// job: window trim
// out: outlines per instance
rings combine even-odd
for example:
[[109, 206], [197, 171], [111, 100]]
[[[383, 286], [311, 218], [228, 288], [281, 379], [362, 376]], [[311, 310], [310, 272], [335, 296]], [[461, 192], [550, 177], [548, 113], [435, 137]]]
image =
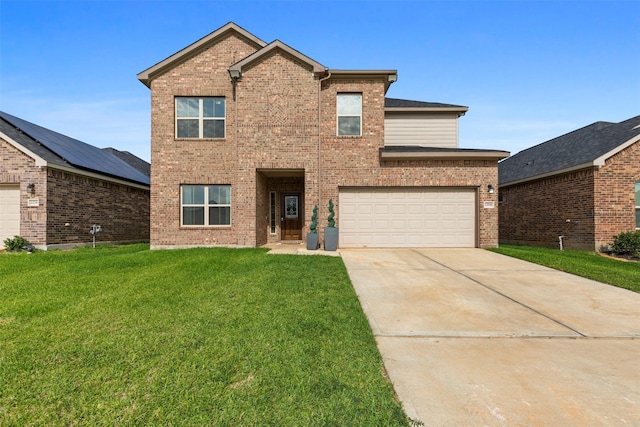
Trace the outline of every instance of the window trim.
[[[180, 227], [187, 228], [230, 228], [232, 225], [232, 189], [230, 184], [181, 184], [179, 193], [180, 201]], [[209, 188], [213, 186], [224, 187], [228, 187], [229, 195], [229, 204], [209, 204]], [[229, 207], [229, 224], [209, 224], [209, 207]], [[204, 204], [190, 203], [185, 204], [183, 201], [184, 199], [183, 189], [187, 187], [204, 187], [205, 191], [204, 194]], [[202, 207], [204, 210], [203, 224], [184, 224], [184, 207]]]
[[[219, 96], [206, 96], [202, 97], [194, 96], [175, 96], [174, 105], [174, 111], [175, 121], [174, 125], [175, 129], [175, 139], [186, 140], [193, 140], [204, 139], [208, 140], [212, 139], [221, 140], [226, 138], [227, 131], [226, 126], [226, 113], [227, 111], [226, 98]], [[198, 99], [198, 116], [182, 117], [178, 117], [178, 99]], [[204, 117], [204, 109], [203, 102], [208, 99], [215, 100], [224, 100], [224, 117]], [[178, 136], [178, 124], [179, 120], [198, 120], [198, 137]], [[204, 121], [223, 121], [223, 137], [204, 137]]]
[[269, 195], [270, 199], [270, 211], [269, 215], [270, 221], [270, 235], [277, 235], [277, 220], [276, 222], [277, 214], [277, 196], [275, 191], [270, 191]]
[[[336, 135], [339, 137], [361, 137], [363, 133], [363, 96], [362, 92], [338, 92], [336, 96]], [[360, 110], [358, 115], [352, 114], [339, 114], [339, 97], [342, 96], [348, 96], [348, 95], [360, 97]], [[340, 134], [340, 127], [339, 125], [341, 117], [355, 117], [359, 118], [359, 134], [346, 134], [344, 135]]]

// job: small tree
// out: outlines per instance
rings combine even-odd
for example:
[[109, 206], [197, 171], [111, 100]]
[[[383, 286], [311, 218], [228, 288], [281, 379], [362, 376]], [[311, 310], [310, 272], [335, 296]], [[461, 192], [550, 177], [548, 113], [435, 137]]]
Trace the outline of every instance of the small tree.
[[313, 213], [311, 218], [310, 231], [311, 234], [317, 234], [317, 221], [318, 207], [319, 206], [315, 205], [312, 211]]
[[335, 223], [334, 216], [335, 218], [334, 205], [331, 198], [329, 201], [329, 206], [328, 208], [330, 213], [328, 217], [327, 216], [328, 223], [328, 227], [332, 228], [335, 227]]

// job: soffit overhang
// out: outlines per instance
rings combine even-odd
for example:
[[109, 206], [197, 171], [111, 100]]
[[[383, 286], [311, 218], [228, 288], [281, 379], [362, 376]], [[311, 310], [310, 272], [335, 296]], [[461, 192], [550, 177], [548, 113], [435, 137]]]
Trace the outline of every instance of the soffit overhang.
[[385, 84], [385, 95], [392, 83], [397, 82], [398, 74], [397, 70], [355, 70], [333, 69], [325, 69], [325, 77], [328, 77], [332, 79], [371, 79], [384, 78]]
[[506, 151], [498, 150], [464, 149], [445, 149], [426, 147], [396, 146], [380, 148], [380, 159], [383, 161], [409, 161], [432, 160], [467, 160], [496, 161], [509, 157], [510, 153]]
[[206, 36], [193, 43], [153, 66], [139, 73], [136, 77], [149, 88], [153, 78], [159, 74], [171, 68], [208, 45], [212, 44], [232, 33], [239, 35], [252, 44], [259, 50], [268, 44], [247, 31], [233, 22], [230, 22]]

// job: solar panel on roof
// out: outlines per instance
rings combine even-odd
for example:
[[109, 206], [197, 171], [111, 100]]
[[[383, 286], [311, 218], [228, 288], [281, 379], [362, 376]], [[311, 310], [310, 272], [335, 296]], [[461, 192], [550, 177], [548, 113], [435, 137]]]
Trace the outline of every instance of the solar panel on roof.
[[0, 117], [10, 123], [71, 164], [78, 167], [104, 173], [113, 176], [148, 185], [150, 181], [147, 176], [113, 154], [83, 142], [37, 125], [0, 111]]

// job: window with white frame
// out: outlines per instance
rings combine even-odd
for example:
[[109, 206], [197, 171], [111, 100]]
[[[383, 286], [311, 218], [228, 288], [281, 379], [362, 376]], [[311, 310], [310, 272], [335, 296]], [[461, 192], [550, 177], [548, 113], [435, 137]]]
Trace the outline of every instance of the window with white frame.
[[635, 183], [635, 208], [636, 228], [640, 230], [640, 182]]
[[225, 138], [225, 98], [221, 97], [208, 97], [204, 98], [192, 97], [176, 97], [176, 138]]
[[338, 136], [362, 136], [362, 93], [339, 93], [337, 96], [337, 130]]
[[271, 193], [270, 191], [270, 234], [276, 234], [276, 192], [272, 191]]
[[231, 185], [181, 185], [181, 224], [184, 226], [229, 226], [231, 221], [230, 213], [231, 207]]

